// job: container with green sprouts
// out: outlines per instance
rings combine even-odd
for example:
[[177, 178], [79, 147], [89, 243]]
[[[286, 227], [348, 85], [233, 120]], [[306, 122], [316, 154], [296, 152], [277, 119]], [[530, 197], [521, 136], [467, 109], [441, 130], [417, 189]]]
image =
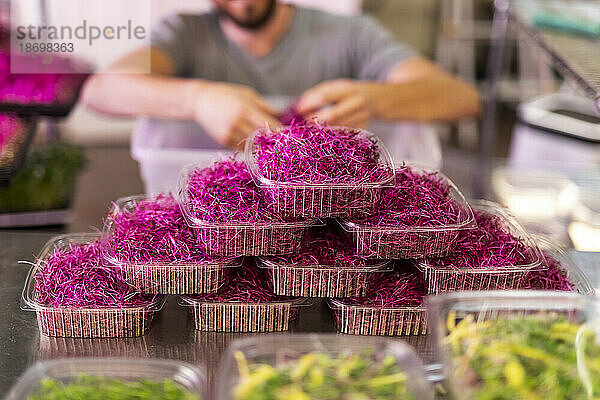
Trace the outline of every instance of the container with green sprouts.
[[151, 399], [156, 400], [200, 400], [205, 392], [205, 374], [196, 367], [188, 364], [169, 360], [100, 358], [82, 358], [39, 362], [29, 369], [18, 381], [7, 396], [7, 400], [135, 400]]
[[376, 338], [315, 334], [303, 335], [270, 335], [236, 341], [230, 347], [220, 367], [217, 400], [307, 400], [311, 399], [326, 400], [376, 399], [421, 400], [433, 399], [432, 391], [425, 380], [422, 365], [410, 347], [402, 342]]
[[22, 167], [11, 182], [10, 186], [0, 188], [0, 214], [33, 212], [38, 211], [65, 209], [69, 207], [77, 179], [86, 163], [82, 149], [66, 143], [59, 142], [35, 148], [28, 154]]
[[456, 400], [520, 399], [567, 400], [600, 398], [600, 325], [598, 321], [597, 300], [574, 293], [519, 291], [493, 292], [457, 293], [429, 298], [430, 322], [435, 332], [436, 340], [444, 360], [447, 383]]

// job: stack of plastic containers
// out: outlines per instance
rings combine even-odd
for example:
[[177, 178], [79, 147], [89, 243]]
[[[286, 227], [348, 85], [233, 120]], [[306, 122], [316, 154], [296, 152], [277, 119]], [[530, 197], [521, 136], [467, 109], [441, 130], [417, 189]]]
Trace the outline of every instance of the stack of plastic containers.
[[[395, 167], [382, 142], [366, 131], [304, 123], [273, 131], [258, 131], [248, 139], [244, 160], [230, 156], [211, 164], [193, 164], [181, 170], [177, 196], [161, 195], [156, 197], [134, 196], [117, 200], [109, 211], [101, 241], [103, 258], [98, 267], [116, 271], [134, 296], [154, 296], [153, 301], [141, 307], [106, 309], [52, 309], [36, 301], [36, 274], [44, 265], [43, 259], [54, 249], [77, 240], [61, 238], [47, 246], [29, 277], [23, 295], [24, 307], [36, 310], [42, 333], [55, 336], [133, 336], [142, 334], [163, 303], [162, 295], [180, 295], [179, 305], [188, 307], [199, 331], [228, 332], [269, 332], [289, 330], [306, 298], [325, 298], [334, 315], [337, 328], [342, 333], [364, 335], [423, 335], [428, 329], [423, 300], [428, 294], [464, 290], [516, 289], [544, 289], [592, 292], [584, 275], [560, 251], [546, 243], [543, 255], [535, 242], [509, 214], [492, 202], [468, 203], [454, 183], [438, 171], [405, 164]], [[275, 145], [268, 157], [262, 153], [264, 144]], [[315, 149], [303, 154], [304, 139]], [[313, 136], [324, 135], [328, 142], [325, 146]]]
[[[376, 149], [375, 157], [382, 172], [374, 181], [360, 180], [331, 183], [326, 169], [315, 165], [315, 171], [294, 171], [293, 178], [284, 181], [275, 169], [282, 167], [261, 156], [262, 147], [267, 143], [279, 145], [287, 140], [303, 140], [302, 133], [295, 136], [290, 133], [293, 127], [272, 131], [258, 131], [249, 138], [245, 151], [245, 163], [264, 202], [274, 214], [281, 216], [285, 223], [250, 224], [230, 223], [216, 224], [200, 219], [193, 209], [188, 193], [189, 175], [202, 166], [195, 165], [184, 169], [179, 184], [179, 199], [186, 219], [197, 235], [199, 243], [210, 252], [232, 255], [256, 256], [258, 265], [269, 271], [274, 293], [283, 296], [314, 297], [328, 298], [339, 331], [345, 333], [375, 335], [400, 335], [423, 334], [427, 329], [423, 296], [440, 292], [462, 290], [512, 289], [522, 287], [531, 272], [547, 268], [536, 244], [512, 217], [495, 204], [478, 202], [475, 206], [476, 212], [492, 215], [499, 220], [500, 229], [521, 246], [523, 263], [488, 267], [476, 264], [468, 268], [450, 263], [454, 257], [462, 258], [461, 235], [477, 227], [476, 218], [471, 207], [454, 183], [438, 171], [407, 165], [398, 166], [397, 172], [385, 148], [373, 134], [357, 130], [355, 138], [364, 139]], [[382, 298], [375, 275], [392, 273], [397, 259], [411, 259], [413, 272], [418, 272], [425, 286], [411, 289], [419, 294], [420, 300], [397, 302], [391, 308]], [[319, 222], [317, 218], [325, 223], [328, 231], [320, 236], [336, 235], [354, 245], [353, 257], [362, 259], [362, 263], [322, 261], [316, 256], [302, 258], [293, 256], [306, 255]], [[401, 214], [423, 207], [431, 209], [436, 206], [419, 204], [421, 194], [427, 199], [438, 199], [443, 202], [438, 213], [428, 217], [413, 216], [415, 223], [407, 223]], [[377, 220], [378, 213], [389, 205], [385, 203], [390, 195], [404, 196], [405, 192], [413, 210], [392, 210], [386, 219]], [[428, 181], [433, 187], [405, 187], [406, 182], [397, 181], [402, 174]], [[296, 232], [297, 224], [306, 224], [301, 234], [284, 234], [280, 229]], [[323, 182], [311, 182], [315, 175], [323, 174]], [[343, 128], [330, 127], [332, 131], [349, 132]], [[397, 220], [389, 217], [394, 212], [399, 214]], [[420, 193], [419, 190], [430, 190], [436, 193]], [[338, 253], [345, 252], [340, 243]], [[222, 326], [230, 325], [220, 320]]]

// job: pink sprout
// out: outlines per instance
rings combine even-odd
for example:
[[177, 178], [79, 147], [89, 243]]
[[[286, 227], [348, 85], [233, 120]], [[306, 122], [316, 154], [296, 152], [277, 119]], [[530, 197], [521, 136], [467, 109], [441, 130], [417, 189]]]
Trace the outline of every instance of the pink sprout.
[[357, 255], [355, 246], [348, 240], [344, 236], [340, 236], [330, 229], [321, 229], [320, 232], [314, 231], [309, 234], [305, 246], [297, 253], [281, 256], [266, 257], [265, 259], [274, 264], [304, 266], [314, 265], [343, 267], [347, 268], [352, 267], [364, 267], [368, 264], [366, 258]]
[[359, 129], [329, 127], [316, 123], [301, 121], [292, 121], [291, 125], [275, 131], [264, 130], [255, 137], [257, 149], [256, 159], [260, 173], [268, 179], [283, 182], [305, 184], [357, 184], [383, 181], [389, 178], [392, 169], [382, 161], [379, 147], [373, 139], [364, 136]]
[[198, 294], [188, 297], [194, 300], [202, 302], [237, 303], [262, 303], [292, 301], [294, 298], [274, 294], [272, 282], [266, 271], [250, 263], [244, 263], [240, 268], [228, 268], [225, 272], [225, 284], [215, 293]]
[[569, 279], [564, 268], [559, 260], [556, 259], [546, 252], [542, 251], [545, 262], [548, 268], [535, 270], [529, 273], [522, 287], [524, 289], [559, 291], [575, 291], [575, 286]]
[[440, 226], [460, 223], [467, 217], [466, 212], [450, 197], [450, 185], [436, 172], [419, 172], [408, 166], [404, 166], [396, 172], [396, 184], [392, 187], [383, 189], [374, 213], [356, 218], [350, 220], [360, 225], [377, 226], [404, 226], [408, 227], [423, 226]]
[[261, 191], [255, 184], [245, 163], [230, 158], [215, 163], [209, 167], [196, 169], [190, 173], [188, 184], [186, 189], [189, 199], [189, 209], [195, 217], [201, 220], [213, 223], [228, 223], [232, 222], [249, 223], [282, 222], [288, 222], [293, 221], [279, 215], [272, 210], [271, 206], [264, 198]]
[[180, 264], [205, 262], [211, 260], [199, 246], [195, 234], [188, 226], [175, 199], [172, 195], [161, 194], [154, 198], [141, 200], [132, 210], [121, 210], [116, 214], [108, 216], [106, 222], [111, 228], [111, 234], [108, 244], [112, 257], [124, 262], [141, 264], [152, 263]]
[[478, 226], [473, 229], [459, 231], [455, 249], [446, 257], [428, 259], [426, 263], [434, 267], [451, 267], [461, 269], [481, 268], [486, 269], [494, 269], [503, 267], [523, 265], [533, 262], [530, 252], [523, 238], [515, 237], [506, 227], [506, 222], [502, 217], [474, 209], [474, 215]]
[[363, 297], [343, 299], [341, 301], [347, 305], [398, 308], [398, 307], [417, 306], [422, 305], [424, 298], [427, 294], [426, 284], [421, 274], [408, 265], [398, 265], [394, 271], [390, 273], [372, 273], [369, 279], [366, 295]]
[[83, 244], [72, 243], [66, 248], [57, 250], [41, 262], [41, 266], [35, 275], [36, 289], [36, 299], [39, 305], [58, 308], [62, 307], [73, 308], [96, 308], [145, 306], [152, 302], [154, 297], [137, 293], [122, 278], [115, 267], [103, 265], [101, 261], [101, 241], [98, 239], [92, 242]]
[[297, 112], [296, 103], [292, 103], [283, 113], [281, 113], [278, 118], [282, 125], [293, 125], [297, 122], [304, 121], [304, 119], [302, 115]]
[[[10, 55], [6, 52], [0, 52], [0, 101], [6, 103], [51, 105], [52, 104], [67, 104], [73, 101], [86, 76], [85, 74], [75, 73], [60, 74], [56, 73], [10, 73]], [[43, 56], [21, 58], [17, 61], [34, 72], [45, 69]], [[67, 60], [53, 58], [54, 64], [52, 68], [56, 70], [60, 69], [69, 72], [75, 72]]]

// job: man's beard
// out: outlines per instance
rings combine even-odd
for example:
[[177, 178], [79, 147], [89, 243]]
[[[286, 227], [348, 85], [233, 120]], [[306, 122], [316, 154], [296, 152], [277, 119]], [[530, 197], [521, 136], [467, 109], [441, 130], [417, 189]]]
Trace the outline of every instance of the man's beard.
[[249, 30], [258, 30], [265, 26], [269, 21], [273, 15], [276, 7], [277, 0], [270, 0], [268, 5], [265, 11], [262, 15], [250, 20], [241, 20], [235, 17], [230, 14], [226, 10], [221, 7], [217, 7], [220, 18], [225, 18], [230, 20], [240, 27]]

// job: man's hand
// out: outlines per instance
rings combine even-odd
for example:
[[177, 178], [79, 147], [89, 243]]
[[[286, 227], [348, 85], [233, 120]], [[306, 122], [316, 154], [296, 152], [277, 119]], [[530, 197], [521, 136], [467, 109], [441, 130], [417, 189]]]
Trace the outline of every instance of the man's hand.
[[371, 117], [371, 111], [369, 106], [367, 85], [360, 82], [346, 79], [340, 79], [338, 80], [326, 81], [306, 91], [300, 98], [297, 105], [298, 112], [307, 120], [316, 119], [327, 123], [331, 125], [339, 125], [360, 128], [365, 128]]
[[210, 83], [199, 86], [194, 92], [194, 119], [212, 136], [222, 145], [234, 148], [241, 146], [244, 139], [253, 131], [258, 128], [264, 127], [266, 123], [273, 128], [280, 125], [276, 117], [277, 113], [257, 92], [250, 88], [244, 86], [224, 83]]

